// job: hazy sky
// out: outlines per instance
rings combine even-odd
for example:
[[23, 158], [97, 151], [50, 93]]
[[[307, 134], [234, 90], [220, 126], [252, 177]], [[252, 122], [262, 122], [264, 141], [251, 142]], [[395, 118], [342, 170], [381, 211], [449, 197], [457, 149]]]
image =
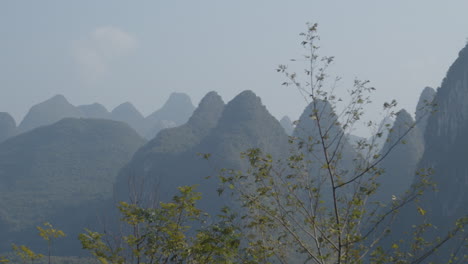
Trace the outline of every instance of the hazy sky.
[[306, 21], [318, 22], [323, 55], [335, 55], [336, 61], [331, 73], [342, 76], [341, 89], [349, 88], [354, 78], [367, 79], [378, 89], [374, 98], [377, 105], [371, 112], [376, 117], [384, 100], [397, 99], [400, 106], [413, 113], [419, 94], [425, 86], [438, 87], [448, 68], [467, 41], [468, 33], [468, 1], [409, 0], [393, 1], [332, 1], [272, 1], [175, 0], [159, 1], [23, 1], [10, 1], [0, 1], [0, 111], [7, 111], [20, 121], [32, 105], [45, 100], [56, 94], [63, 94], [74, 105], [100, 102], [110, 110], [122, 102], [130, 101], [145, 115], [159, 108], [173, 91], [189, 93], [195, 105], [208, 91], [215, 90], [227, 101], [243, 90], [250, 89], [260, 96], [272, 114], [279, 118], [286, 114], [294, 118], [298, 117], [305, 105], [298, 92], [292, 88], [281, 87], [284, 77], [274, 71], [278, 64], [289, 64], [289, 59], [302, 55], [299, 33], [304, 30]]

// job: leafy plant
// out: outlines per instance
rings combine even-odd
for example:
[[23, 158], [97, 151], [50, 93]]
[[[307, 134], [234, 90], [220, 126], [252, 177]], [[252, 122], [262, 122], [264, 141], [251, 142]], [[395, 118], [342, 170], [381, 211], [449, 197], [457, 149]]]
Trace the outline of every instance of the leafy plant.
[[50, 264], [51, 262], [51, 249], [53, 241], [58, 238], [64, 237], [66, 236], [64, 232], [58, 229], [56, 229], [48, 222], [43, 223], [43, 227], [39, 226], [37, 228], [38, 232], [39, 230], [39, 234], [46, 242], [47, 240], [48, 252], [48, 263]]
[[[201, 194], [194, 191], [194, 186], [183, 186], [178, 188], [180, 194], [173, 197], [173, 201], [168, 203], [161, 202], [158, 208], [143, 208], [136, 205], [120, 202], [119, 209], [122, 216], [122, 221], [130, 227], [131, 233], [123, 237], [124, 245], [112, 249], [106, 241], [106, 234], [102, 234], [88, 230], [79, 236], [83, 248], [88, 250], [102, 263], [182, 263], [234, 263], [237, 258], [240, 240], [240, 235], [237, 228], [233, 223], [234, 216], [229, 213], [228, 209], [224, 209], [219, 216], [220, 221], [207, 225], [208, 216], [196, 207], [196, 202], [201, 199]], [[200, 229], [194, 229], [195, 225]]]
[[[14, 244], [13, 243], [12, 248], [13, 250], [18, 257], [20, 257], [24, 264], [25, 263], [29, 260], [32, 263], [34, 263], [34, 261], [40, 259], [44, 257], [44, 255], [34, 253], [31, 249], [24, 245], [18, 246]], [[10, 261], [5, 259], [4, 258], [3, 263], [7, 263]], [[0, 263], [2, 263], [1, 260]]]
[[[369, 86], [369, 81], [355, 80], [346, 100], [334, 94], [336, 83], [341, 79], [335, 78], [330, 84], [327, 70], [334, 61], [334, 57], [320, 57], [316, 24], [308, 24], [306, 33], [301, 33], [304, 39], [301, 43], [307, 53], [302, 60], [307, 66], [303, 80], [298, 74], [289, 71], [287, 65], [281, 65], [276, 69], [288, 79], [283, 85], [296, 87], [309, 104], [309, 112], [296, 126], [297, 133], [289, 140], [295, 147], [288, 159], [276, 161], [260, 149], [251, 149], [242, 154], [251, 166], [245, 171], [227, 170], [220, 178], [224, 188], [235, 190], [231, 194], [239, 200], [242, 207], [243, 231], [246, 235], [247, 250], [254, 262], [265, 263], [275, 262], [288, 263], [292, 260], [308, 263], [420, 263], [457, 233], [462, 232], [467, 220], [461, 219], [447, 235], [434, 241], [425, 240], [424, 234], [433, 227], [426, 219], [419, 223], [413, 223], [412, 241], [400, 240], [389, 242], [392, 226], [400, 210], [410, 204], [416, 204], [416, 211], [425, 219], [426, 209], [418, 205], [418, 200], [427, 188], [434, 185], [430, 179], [431, 170], [421, 170], [417, 172], [418, 179], [404, 196], [378, 202], [373, 197], [379, 190], [378, 178], [385, 174], [379, 165], [398, 144], [405, 144], [404, 138], [414, 128], [415, 123], [394, 139], [393, 144], [382, 153], [376, 154], [374, 142], [360, 142], [357, 147], [367, 151], [367, 155], [353, 154], [349, 149], [344, 135], [363, 118], [365, 106], [371, 102], [370, 95], [375, 89]], [[391, 116], [397, 104], [395, 100], [382, 106]], [[310, 125], [302, 126], [301, 121]]]

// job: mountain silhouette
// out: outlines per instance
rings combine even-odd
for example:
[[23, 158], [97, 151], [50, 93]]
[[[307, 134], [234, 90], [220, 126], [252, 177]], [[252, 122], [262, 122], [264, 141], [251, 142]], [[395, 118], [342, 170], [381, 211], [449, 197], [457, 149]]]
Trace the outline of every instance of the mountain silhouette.
[[16, 123], [12, 116], [9, 114], [5, 112], [0, 112], [0, 143], [4, 141], [15, 134], [16, 132]]
[[172, 93], [169, 97], [165, 104], [158, 110], [146, 117], [145, 121], [146, 125], [145, 132], [145, 138], [151, 139], [155, 137], [157, 133], [163, 129], [178, 126], [183, 124], [187, 122], [189, 118], [192, 114], [195, 108], [193, 105], [189, 96], [183, 93]]
[[29, 111], [21, 122], [18, 127], [18, 132], [23, 133], [31, 130], [37, 127], [48, 125], [52, 124], [64, 118], [68, 117], [72, 117], [76, 118], [83, 117], [81, 111], [67, 101], [63, 95], [57, 95], [41, 103], [34, 105]]
[[2, 237], [0, 244], [0, 249], [7, 250], [12, 242], [19, 243], [27, 243], [34, 248], [42, 242], [35, 235], [35, 227], [46, 221], [54, 221], [70, 236], [60, 242], [63, 247], [69, 249], [77, 246], [76, 235], [89, 224], [96, 223], [97, 208], [104, 200], [112, 198], [112, 187], [118, 172], [130, 159], [133, 154], [145, 141], [126, 124], [110, 120], [66, 118], [52, 125], [43, 126], [11, 138], [0, 145], [0, 215], [0, 230]]

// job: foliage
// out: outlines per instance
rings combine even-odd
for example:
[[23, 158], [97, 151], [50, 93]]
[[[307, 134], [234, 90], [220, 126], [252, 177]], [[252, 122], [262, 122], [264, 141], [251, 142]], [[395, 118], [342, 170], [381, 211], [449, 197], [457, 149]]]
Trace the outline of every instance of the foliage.
[[38, 225], [37, 229], [39, 232], [40, 237], [42, 237], [46, 242], [47, 240], [48, 252], [48, 263], [50, 264], [51, 262], [51, 249], [53, 241], [58, 238], [65, 237], [65, 233], [61, 230], [55, 228], [48, 222], [43, 223], [43, 227], [39, 226]]
[[[102, 264], [112, 263], [234, 263], [238, 253], [240, 235], [236, 227], [232, 222], [233, 217], [226, 208], [219, 217], [219, 222], [207, 225], [206, 222], [207, 218], [206, 214], [196, 207], [196, 202], [201, 199], [201, 194], [194, 191], [194, 187], [184, 186], [179, 188], [179, 195], [174, 196], [172, 202], [166, 203], [161, 202], [158, 208], [143, 208], [136, 205], [120, 202], [119, 209], [124, 223], [131, 227], [131, 234], [123, 236], [124, 245], [116, 248], [111, 247], [106, 241], [107, 235], [88, 230], [79, 236], [83, 248], [89, 250]], [[199, 230], [194, 230], [193, 226], [198, 226]]]
[[[334, 94], [334, 84], [327, 90], [328, 75], [327, 70], [333, 62], [334, 57], [319, 57], [317, 24], [310, 24], [306, 33], [300, 34], [305, 38], [301, 45], [309, 52], [304, 58], [308, 66], [305, 70], [305, 80], [301, 80], [297, 73], [289, 72], [287, 66], [281, 65], [276, 69], [289, 79], [283, 85], [296, 87], [309, 103], [309, 112], [303, 118], [313, 126], [297, 126], [305, 133], [295, 133], [290, 142], [294, 147], [289, 158], [277, 160], [259, 148], [252, 148], [243, 153], [241, 157], [248, 165], [246, 170], [242, 171], [224, 169], [220, 178], [222, 185], [218, 190], [219, 194], [230, 195], [240, 202], [235, 214], [226, 207], [216, 216], [210, 216], [196, 206], [201, 199], [201, 193], [195, 191], [195, 186], [181, 186], [171, 202], [160, 202], [157, 207], [143, 207], [137, 202], [132, 203], [120, 202], [118, 207], [122, 222], [129, 231], [115, 235], [87, 230], [78, 236], [82, 246], [102, 264], [146, 263], [316, 263], [320, 264], [331, 263], [420, 263], [465, 229], [468, 219], [461, 218], [446, 236], [429, 241], [425, 234], [435, 228], [427, 219], [428, 208], [424, 207], [419, 200], [428, 187], [434, 187], [430, 176], [433, 172], [424, 169], [417, 171], [417, 179], [410, 190], [403, 195], [394, 195], [388, 200], [373, 199], [379, 191], [379, 178], [385, 173], [379, 166], [398, 144], [404, 144], [404, 139], [416, 125], [411, 125], [387, 145], [385, 151], [376, 154], [374, 142], [358, 142], [358, 147], [367, 151], [367, 155], [358, 155], [347, 149], [345, 135], [363, 118], [365, 105], [371, 103], [369, 94], [375, 89], [366, 81], [356, 80], [343, 107], [337, 107], [343, 100]], [[393, 223], [398, 222], [398, 212], [412, 204], [421, 221], [411, 224], [410, 240], [397, 239], [391, 236]], [[52, 225], [45, 223], [43, 227], [38, 227], [41, 236], [48, 242], [50, 264], [50, 247], [53, 239], [64, 236], [62, 231], [54, 229]], [[37, 255], [26, 248], [17, 251], [30, 260]], [[392, 115], [396, 102], [384, 103], [384, 109]], [[460, 258], [455, 253], [448, 261], [452, 262]], [[254, 98], [249, 94], [244, 93], [244, 97]]]
[[[432, 240], [425, 240], [425, 234], [434, 227], [425, 219], [426, 209], [421, 207], [418, 200], [427, 188], [433, 185], [430, 179], [431, 171], [421, 170], [411, 189], [404, 195], [377, 202], [373, 197], [379, 190], [378, 178], [385, 172], [378, 166], [398, 144], [404, 144], [404, 137], [414, 128], [414, 123], [397, 137], [384, 153], [375, 154], [373, 142], [361, 142], [358, 146], [368, 151], [367, 157], [353, 156], [351, 166], [344, 164], [350, 157], [346, 150], [345, 134], [364, 116], [364, 105], [371, 103], [369, 94], [376, 89], [368, 86], [369, 82], [356, 80], [346, 102], [334, 94], [335, 82], [327, 90], [328, 70], [333, 61], [334, 57], [318, 57], [318, 45], [317, 24], [310, 24], [306, 33], [301, 34], [304, 38], [302, 44], [308, 53], [304, 58], [308, 66], [305, 70], [306, 78], [302, 82], [297, 74], [289, 72], [287, 66], [281, 65], [276, 69], [289, 79], [283, 85], [296, 87], [310, 104], [309, 113], [306, 117], [313, 126], [301, 127], [301, 119], [296, 127], [305, 130], [291, 138], [291, 142], [298, 146], [287, 160], [274, 161], [272, 157], [258, 149], [251, 149], [244, 153], [244, 158], [249, 161], [250, 167], [245, 171], [229, 171], [220, 176], [224, 188], [234, 189], [233, 193], [243, 206], [242, 217], [250, 251], [259, 263], [279, 262], [286, 263], [292, 260], [310, 263], [419, 263], [457, 233], [463, 232], [466, 221], [461, 220], [446, 236]], [[389, 237], [393, 222], [398, 220], [398, 212], [410, 204], [415, 204], [422, 221], [418, 223], [412, 223], [412, 240], [402, 241]], [[392, 115], [396, 102], [384, 103], [384, 109]], [[344, 105], [340, 110], [337, 106], [341, 101]]]
[[65, 237], [65, 233], [62, 231], [54, 228], [49, 222], [46, 222], [42, 225], [45, 227], [38, 226], [37, 229], [39, 231], [39, 235], [45, 240], [49, 243], [52, 243], [53, 240], [57, 238], [64, 237]]
[[44, 257], [44, 255], [35, 253], [29, 248], [24, 245], [18, 246], [14, 244], [13, 243], [12, 248], [13, 250], [18, 257], [20, 257], [24, 264], [25, 262], [29, 260], [32, 262], [30, 263], [34, 263], [34, 261], [40, 259]]
[[[44, 254], [36, 253], [28, 247], [24, 245], [20, 245], [12, 244], [12, 248], [15, 256], [12, 256], [8, 258], [0, 256], [0, 263], [9, 263], [10, 261], [14, 261], [19, 258], [24, 264], [28, 261], [32, 263], [40, 260], [44, 258]], [[47, 242], [48, 250], [48, 256], [47, 263], [51, 264], [51, 249], [52, 243], [55, 239], [60, 238], [65, 236], [65, 233], [61, 230], [54, 228], [52, 224], [46, 222], [41, 226], [37, 226], [37, 230], [40, 232], [37, 234]], [[37, 263], [42, 263], [41, 261]]]

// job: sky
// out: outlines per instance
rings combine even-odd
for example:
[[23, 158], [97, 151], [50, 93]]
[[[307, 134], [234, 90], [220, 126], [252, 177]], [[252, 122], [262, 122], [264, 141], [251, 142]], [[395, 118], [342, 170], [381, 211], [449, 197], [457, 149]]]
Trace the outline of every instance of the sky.
[[254, 91], [275, 117], [290, 116], [293, 120], [298, 118], [307, 104], [296, 89], [280, 85], [286, 78], [275, 71], [279, 64], [292, 64], [290, 60], [303, 56], [300, 33], [306, 29], [306, 22], [319, 23], [321, 55], [336, 56], [329, 75], [342, 77], [337, 90], [341, 93], [352, 87], [354, 79], [368, 80], [377, 89], [373, 96], [374, 105], [367, 110], [368, 119], [380, 119], [383, 102], [396, 99], [400, 107], [413, 114], [420, 93], [426, 85], [437, 88], [460, 50], [468, 41], [467, 1], [407, 0], [382, 1], [370, 0], [342, 1], [332, 0], [320, 1], [248, 0], [226, 1], [222, 0], [86, 1], [68, 1], [52, 0], [32, 1], [19, 0], [14, 1], [0, 1], [0, 111], [9, 112], [19, 123], [31, 106], [58, 94], [63, 94], [72, 104], [77, 105], [99, 102], [111, 110], [122, 102], [131, 101], [145, 116], [160, 108], [172, 92], [183, 92], [189, 94], [195, 106], [206, 93], [213, 90], [218, 92], [226, 102], [245, 89]]

